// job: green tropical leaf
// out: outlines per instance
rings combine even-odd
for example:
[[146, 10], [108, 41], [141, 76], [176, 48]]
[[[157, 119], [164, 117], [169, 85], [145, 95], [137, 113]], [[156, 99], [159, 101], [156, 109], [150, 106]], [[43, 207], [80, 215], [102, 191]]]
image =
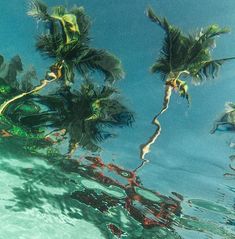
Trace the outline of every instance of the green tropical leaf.
[[120, 79], [124, 77], [124, 73], [120, 60], [112, 54], [104, 50], [90, 49], [89, 49], [86, 55], [82, 58], [77, 61], [75, 61], [75, 65], [79, 72], [80, 71], [83, 75], [85, 74], [90, 70], [95, 71], [93, 70], [97, 70], [105, 75], [105, 80], [112, 83], [113, 82], [117, 79]]
[[52, 14], [51, 14], [53, 18], [54, 16], [58, 18], [60, 17], [60, 18], [64, 16], [66, 13], [66, 8], [63, 6], [55, 6], [57, 7], [53, 7], [52, 10]]
[[38, 104], [42, 106], [43, 111], [37, 112], [34, 114], [24, 115], [19, 119], [21, 124], [25, 125], [25, 127], [30, 127], [34, 128], [39, 126], [43, 127], [47, 127], [49, 126], [56, 130], [66, 129], [70, 142], [70, 149], [74, 147], [77, 144], [87, 150], [98, 150], [99, 148], [98, 143], [110, 137], [114, 137], [114, 133], [106, 130], [109, 127], [120, 127], [131, 126], [134, 121], [133, 113], [117, 98], [116, 94], [117, 90], [115, 88], [107, 86], [103, 87], [97, 87], [90, 81], [85, 81], [81, 86], [80, 91], [71, 92], [69, 88], [58, 91], [54, 94], [47, 96], [35, 96], [34, 101], [38, 102]]
[[70, 13], [75, 15], [78, 20], [77, 22], [80, 32], [80, 42], [82, 42], [88, 44], [89, 38], [88, 33], [89, 35], [89, 30], [91, 25], [91, 21], [89, 17], [87, 16], [83, 7], [79, 7], [75, 6], [70, 10]]
[[63, 37], [62, 39], [61, 35], [57, 34], [52, 35], [48, 34], [43, 34], [39, 36], [38, 36], [36, 45], [36, 49], [40, 51], [43, 55], [54, 58], [56, 58], [58, 54], [58, 50], [63, 43]]
[[74, 68], [77, 68], [78, 71], [85, 79], [92, 73], [96, 71], [104, 73], [105, 80], [112, 83], [116, 80], [123, 78], [124, 74], [120, 60], [112, 54], [104, 50], [100, 50], [94, 49], [89, 46], [89, 36], [90, 20], [88, 16], [86, 15], [83, 7], [74, 7], [70, 10], [68, 10], [62, 6], [53, 7], [51, 15], [47, 13], [47, 8], [39, 1], [35, 0], [32, 2], [31, 15], [40, 18], [43, 13], [49, 16], [47, 20], [47, 25], [49, 25], [49, 30], [47, 34], [43, 34], [38, 37], [36, 47], [45, 56], [55, 58], [56, 62], [64, 62], [63, 70], [64, 74], [62, 78], [65, 85], [71, 84], [74, 80]]
[[73, 14], [65, 13], [65, 9], [61, 7], [56, 7], [54, 10], [53, 14], [51, 16], [52, 18], [60, 21], [60, 22], [66, 38], [66, 40], [65, 44], [68, 44], [79, 39], [80, 31], [78, 25], [76, 16]]
[[199, 31], [198, 33], [186, 35], [182, 33], [180, 29], [172, 25], [168, 22], [166, 18], [162, 18], [157, 16], [154, 12], [152, 8], [147, 9], [147, 15], [150, 19], [152, 21], [158, 24], [165, 32], [165, 37], [164, 39], [160, 57], [156, 61], [151, 68], [151, 73], [160, 73], [165, 81], [169, 74], [176, 75], [183, 71], [187, 71], [189, 76], [195, 79], [203, 80], [209, 78], [214, 78], [217, 74], [221, 66], [225, 61], [230, 60], [235, 58], [232, 57], [219, 60], [212, 60], [211, 50], [215, 47], [215, 37], [229, 32], [229, 28], [222, 28], [215, 24], [211, 25], [206, 28]]
[[218, 75], [221, 65], [225, 62], [230, 60], [235, 59], [235, 57], [230, 57], [232, 58], [227, 58], [219, 59], [203, 62], [202, 63], [202, 67], [200, 67], [200, 70], [195, 74], [194, 79], [195, 81], [196, 79], [196, 83], [199, 83], [205, 79], [216, 78]]

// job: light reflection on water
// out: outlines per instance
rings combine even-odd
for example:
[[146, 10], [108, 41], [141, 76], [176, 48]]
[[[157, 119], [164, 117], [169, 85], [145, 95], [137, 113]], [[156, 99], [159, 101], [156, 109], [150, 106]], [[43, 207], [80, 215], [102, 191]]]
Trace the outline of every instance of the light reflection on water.
[[[234, 222], [235, 214], [231, 209], [234, 205], [223, 206], [226, 202], [226, 193], [218, 193], [217, 203], [199, 199], [190, 199], [175, 192], [167, 196], [144, 187], [139, 177], [132, 172], [121, 168], [113, 164], [106, 164], [100, 159], [96, 157], [82, 157], [77, 160], [64, 160], [59, 156], [52, 158], [42, 158], [32, 157], [29, 164], [28, 158], [24, 158], [24, 154], [18, 154], [16, 160], [13, 155], [1, 158], [1, 183], [4, 190], [1, 194], [1, 206], [2, 216], [1, 221], [10, 221], [2, 231], [2, 235], [20, 235], [24, 238], [29, 238], [29, 231], [40, 231], [36, 238], [44, 238], [44, 233], [50, 238], [65, 238], [76, 238], [75, 233], [80, 233], [81, 238], [114, 238], [114, 234], [118, 238], [196, 238], [204, 238], [203, 235], [213, 238], [234, 238]], [[60, 233], [60, 226], [64, 228], [64, 234]], [[230, 192], [235, 188], [228, 188]], [[14, 220], [10, 219], [14, 214]], [[89, 231], [83, 234], [83, 230]], [[35, 228], [39, 222], [39, 227]]]

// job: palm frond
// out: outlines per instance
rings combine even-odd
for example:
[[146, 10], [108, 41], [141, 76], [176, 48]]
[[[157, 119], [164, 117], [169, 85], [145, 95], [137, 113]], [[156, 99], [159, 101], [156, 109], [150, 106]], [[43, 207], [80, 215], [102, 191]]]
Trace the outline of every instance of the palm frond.
[[169, 65], [163, 57], [160, 57], [150, 68], [150, 72], [153, 73], [157, 73], [161, 75], [161, 78], [163, 81], [166, 80], [167, 77], [170, 71]]
[[[108, 86], [98, 87], [91, 82], [87, 80], [81, 86], [80, 90], [76, 92], [72, 92], [70, 88], [61, 89], [54, 93], [46, 96], [34, 95], [30, 95], [26, 98], [20, 100], [11, 105], [6, 112], [10, 114], [14, 111], [12, 119], [16, 122], [24, 127], [33, 131], [38, 131], [39, 129], [51, 127], [56, 130], [65, 129], [70, 139], [70, 148], [72, 149], [76, 144], [85, 149], [92, 151], [96, 151], [100, 149], [98, 145], [101, 141], [114, 136], [114, 133], [107, 131], [107, 127], [121, 127], [130, 126], [134, 121], [133, 113], [116, 97], [117, 90], [113, 87]], [[87, 120], [93, 114], [97, 114], [97, 117]]]
[[[63, 72], [64, 74], [65, 86], [74, 81], [74, 72], [73, 68], [75, 67], [82, 76], [86, 78], [93, 72], [97, 71], [103, 73], [107, 82], [113, 82], [124, 77], [124, 74], [120, 60], [112, 54], [104, 50], [99, 50], [88, 47], [89, 39], [88, 33], [90, 26], [90, 18], [86, 15], [83, 7], [74, 7], [70, 10], [68, 10], [62, 6], [53, 7], [51, 15], [47, 14], [47, 6], [38, 0], [33, 0], [31, 4], [32, 6], [29, 15], [33, 16], [39, 19], [45, 19], [48, 16], [49, 32], [38, 37], [36, 47], [42, 54], [56, 59], [57, 62], [64, 62]], [[43, 18], [44, 14], [45, 18]]]
[[[213, 60], [202, 62], [201, 63], [199, 70], [193, 75], [192, 73], [192, 75], [194, 79], [195, 83], [199, 83], [204, 80], [214, 78], [216, 78], [218, 75], [220, 68], [224, 62], [235, 59], [235, 57], [229, 57], [231, 58], [226, 58]], [[196, 67], [195, 68], [196, 70]]]
[[75, 73], [74, 75], [73, 65], [69, 62], [64, 62], [63, 67], [63, 85], [68, 86], [70, 86], [74, 81]]
[[162, 18], [157, 16], [154, 12], [154, 11], [150, 6], [147, 10], [147, 15], [152, 22], [156, 23], [161, 27], [167, 32], [169, 31], [170, 27], [170, 26], [167, 20], [165, 19], [167, 18]]
[[158, 72], [164, 75], [168, 74], [175, 71], [180, 70], [180, 69], [184, 63], [185, 56], [186, 52], [186, 50], [184, 47], [185, 36], [182, 33], [179, 28], [173, 26], [168, 22], [166, 18], [161, 18], [159, 17], [154, 13], [152, 8], [148, 8], [147, 14], [151, 21], [152, 21], [158, 24], [165, 32], [165, 37], [163, 43], [163, 45], [159, 59], [157, 59], [155, 63], [151, 68], [151, 72], [156, 73], [154, 72]]
[[79, 61], [86, 55], [89, 50], [89, 47], [81, 42], [79, 41], [74, 41], [69, 44], [64, 44], [62, 43], [58, 50], [57, 54], [57, 58], [59, 58], [65, 60], [65, 61], [73, 63], [74, 62]]
[[37, 19], [38, 20], [40, 20], [45, 21], [50, 19], [50, 17], [47, 11], [47, 6], [42, 1], [38, 0], [31, 0], [30, 3], [29, 9], [27, 13], [28, 15], [33, 17]]
[[77, 19], [77, 23], [79, 27], [80, 32], [80, 36], [79, 41], [80, 41], [87, 44], [89, 40], [89, 35], [88, 37], [90, 27], [91, 25], [91, 21], [89, 17], [87, 16], [83, 7], [79, 7], [75, 6], [70, 10], [70, 13], [75, 15]]
[[62, 45], [63, 40], [59, 34], [55, 35], [45, 34], [41, 34], [43, 35], [38, 36], [36, 45], [36, 49], [40, 51], [43, 55], [45, 55], [49, 57], [56, 58], [58, 54], [58, 50], [59, 50], [61, 45]]
[[[229, 28], [224, 27], [222, 28], [217, 25], [217, 24], [213, 24], [209, 26], [205, 29], [202, 29], [199, 33], [197, 39], [198, 37], [198, 40], [202, 42], [202, 43], [208, 40], [209, 39], [213, 39], [213, 38], [222, 34], [224, 34], [230, 32]], [[205, 46], [208, 47], [208, 46], [209, 45]]]
[[58, 114], [62, 114], [60, 113], [66, 114], [67, 110], [67, 103], [63, 96], [60, 96], [62, 95], [55, 93], [57, 94], [53, 94], [46, 96], [40, 96], [38, 95], [34, 97], [34, 101], [39, 102], [37, 103], [46, 107], [48, 112], [58, 112]]
[[105, 75], [105, 80], [111, 83], [115, 81], [124, 77], [124, 73], [120, 60], [112, 54], [104, 50], [90, 49], [89, 50], [85, 56], [77, 61], [75, 61], [75, 65], [78, 70], [79, 71], [83, 74], [86, 74], [87, 72], [97, 70], [101, 72]]
[[208, 61], [211, 60], [211, 54], [210, 50], [215, 46], [215, 37], [226, 33], [230, 31], [226, 28], [220, 28], [219, 26], [214, 24], [215, 25], [211, 25], [205, 29], [203, 29], [198, 33], [194, 35], [196, 36], [188, 35], [187, 40], [188, 43], [189, 41], [187, 55], [185, 59], [185, 62], [189, 70], [190, 66], [196, 62]]
[[72, 41], [76, 41], [79, 39], [80, 33], [79, 27], [77, 22], [77, 18], [74, 14], [68, 13], [64, 7], [62, 6], [58, 6], [53, 8], [53, 11], [51, 15], [51, 18], [57, 20], [61, 23], [61, 27], [63, 31], [63, 33], [65, 37], [65, 44], [68, 44], [72, 42]]
[[113, 94], [118, 93], [118, 90], [116, 88], [109, 86], [103, 86], [102, 89], [101, 89], [99, 94], [100, 98], [107, 98], [112, 96]]
[[62, 6], [56, 6], [52, 8], [52, 16], [56, 16], [61, 17], [66, 14], [66, 8], [65, 7], [61, 5]]

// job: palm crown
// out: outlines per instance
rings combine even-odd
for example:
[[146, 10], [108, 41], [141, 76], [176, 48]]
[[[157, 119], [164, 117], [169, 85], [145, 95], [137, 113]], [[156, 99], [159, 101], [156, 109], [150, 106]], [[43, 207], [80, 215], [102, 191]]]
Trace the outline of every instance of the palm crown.
[[158, 24], [165, 32], [165, 39], [164, 39], [160, 57], [156, 61], [151, 68], [152, 73], [161, 73], [164, 79], [171, 77], [175, 77], [181, 74], [185, 74], [193, 78], [194, 81], [199, 82], [205, 79], [208, 79], [216, 77], [220, 67], [226, 60], [234, 59], [234, 57], [212, 60], [211, 50], [215, 47], [215, 37], [229, 32], [228, 28], [221, 28], [217, 25], [211, 25], [205, 29], [201, 29], [198, 33], [192, 34], [184, 35], [180, 29], [174, 26], [170, 25], [166, 18], [161, 18], [156, 15], [150, 7], [147, 12], [147, 14], [150, 20]]
[[158, 121], [158, 117], [167, 110], [171, 98], [172, 90], [174, 90], [178, 92], [180, 96], [185, 97], [190, 103], [190, 98], [188, 92], [188, 84], [182, 79], [189, 78], [193, 79], [194, 82], [199, 83], [204, 80], [216, 77], [221, 66], [227, 60], [235, 59], [235, 57], [216, 59], [212, 59], [211, 51], [215, 46], [215, 38], [218, 36], [229, 32], [228, 28], [221, 28], [217, 25], [212, 25], [193, 34], [186, 35], [178, 28], [170, 24], [166, 18], [157, 17], [152, 8], [147, 9], [147, 15], [151, 21], [159, 25], [165, 32], [165, 38], [164, 38], [160, 56], [151, 67], [151, 72], [160, 74], [165, 82], [165, 94], [162, 108], [158, 114], [154, 118], [152, 122], [157, 126], [157, 129], [147, 142], [147, 143], [140, 146], [141, 151], [140, 156], [143, 160], [145, 155], [149, 152], [151, 143], [152, 145], [160, 134], [161, 129], [160, 124]]
[[64, 129], [69, 137], [69, 154], [73, 153], [75, 149], [79, 146], [88, 150], [97, 151], [99, 147], [97, 143], [115, 135], [104, 129], [110, 127], [119, 127], [130, 126], [134, 120], [133, 113], [124, 105], [119, 100], [116, 95], [117, 91], [115, 88], [108, 86], [98, 87], [89, 81], [85, 81], [81, 86], [79, 91], [72, 92], [68, 90], [61, 89], [54, 94], [46, 96], [36, 96], [35, 100], [41, 105], [47, 106], [48, 110], [25, 116], [19, 118], [20, 123], [30, 128], [45, 127], [51, 127], [57, 131]]
[[103, 73], [106, 81], [113, 83], [112, 82], [123, 77], [124, 73], [119, 59], [112, 54], [105, 50], [94, 49], [89, 46], [90, 40], [89, 36], [90, 20], [86, 14], [83, 7], [74, 7], [69, 10], [62, 6], [54, 7], [50, 13], [48, 13], [48, 8], [44, 3], [38, 0], [32, 0], [30, 9], [27, 14], [37, 19], [47, 23], [49, 30], [47, 33], [43, 34], [38, 37], [36, 46], [38, 50], [49, 57], [55, 58], [57, 62], [63, 65], [63, 77], [65, 84], [69, 85], [74, 79], [74, 68], [83, 76], [87, 77], [88, 72], [96, 70]]

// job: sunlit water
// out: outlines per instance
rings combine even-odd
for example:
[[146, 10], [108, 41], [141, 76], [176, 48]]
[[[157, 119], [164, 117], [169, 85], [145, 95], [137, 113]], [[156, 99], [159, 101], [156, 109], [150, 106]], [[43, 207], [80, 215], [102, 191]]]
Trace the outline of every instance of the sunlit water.
[[[235, 135], [228, 132], [219, 132], [213, 135], [209, 133], [214, 121], [223, 110], [225, 101], [235, 101], [234, 62], [229, 62], [222, 67], [219, 78], [198, 87], [190, 85], [190, 91], [193, 103], [189, 109], [184, 101], [175, 95], [166, 115], [161, 117], [162, 133], [147, 158], [151, 161], [136, 173], [140, 182], [137, 186], [126, 189], [123, 185], [129, 184], [127, 180], [116, 173], [112, 174], [103, 168], [97, 167], [99, 172], [118, 179], [122, 185], [103, 181], [83, 157], [79, 168], [75, 162], [63, 162], [25, 154], [12, 143], [2, 143], [0, 147], [1, 156], [0, 167], [0, 239], [55, 238], [113, 238], [117, 237], [126, 238], [183, 238], [187, 239], [196, 238], [235, 238], [235, 232], [235, 176], [225, 177], [225, 173], [232, 173], [229, 167], [229, 155], [234, 154], [227, 144]], [[158, 55], [163, 37], [163, 32], [148, 20], [145, 14], [146, 7], [152, 5], [158, 14], [164, 16], [187, 32], [214, 23], [232, 28], [232, 33], [218, 39], [214, 57], [235, 56], [235, 26], [234, 1], [201, 0], [195, 1], [184, 0], [134, 1], [96, 0], [90, 1], [80, 0], [79, 2], [72, 0], [65, 1], [47, 0], [48, 5], [67, 4], [71, 6], [75, 3], [84, 7], [93, 20], [92, 35], [94, 46], [108, 49], [116, 54], [122, 60], [126, 73], [126, 78], [118, 84], [126, 100], [135, 113], [136, 121], [132, 128], [118, 130], [119, 136], [104, 143], [101, 157], [105, 165], [111, 163], [131, 171], [139, 165], [139, 145], [145, 142], [154, 129], [150, 123], [155, 113], [160, 109], [164, 92], [162, 82], [149, 73], [148, 69]], [[18, 53], [26, 66], [31, 64], [35, 66], [39, 76], [43, 77], [45, 70], [51, 62], [42, 58], [34, 48], [37, 26], [33, 20], [26, 15], [27, 2], [16, 0], [0, 1], [1, 16], [0, 41], [0, 53], [9, 59]], [[144, 226], [142, 214], [156, 222], [154, 226]], [[163, 212], [159, 217], [155, 216], [158, 211]], [[136, 207], [137, 213], [133, 212]], [[82, 155], [78, 153], [77, 158]]]

